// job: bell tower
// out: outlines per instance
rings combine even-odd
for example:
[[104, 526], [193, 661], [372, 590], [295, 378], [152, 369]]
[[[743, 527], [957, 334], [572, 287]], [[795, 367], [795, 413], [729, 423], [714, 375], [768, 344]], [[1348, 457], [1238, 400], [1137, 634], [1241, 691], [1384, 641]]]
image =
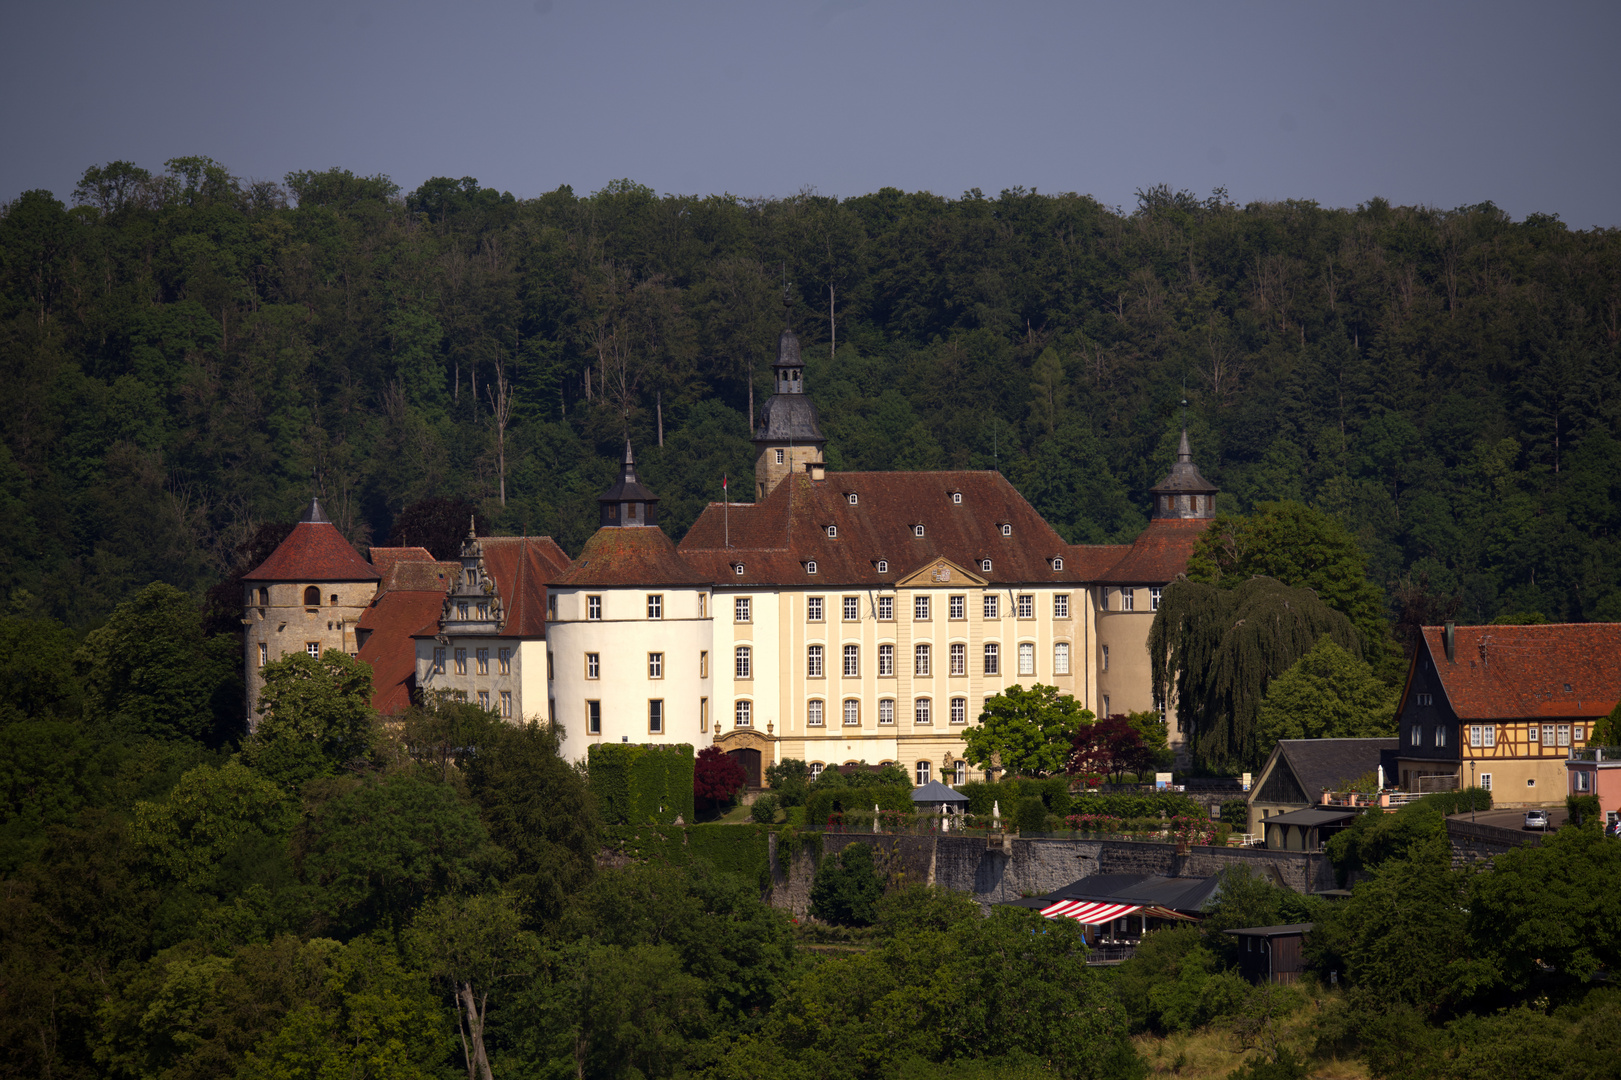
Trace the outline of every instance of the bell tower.
[[1186, 428], [1182, 432], [1176, 460], [1166, 477], [1150, 490], [1154, 500], [1152, 518], [1157, 519], [1214, 519], [1217, 488], [1203, 477], [1194, 464]]
[[773, 365], [774, 394], [764, 405], [753, 440], [757, 453], [756, 468], [756, 501], [762, 501], [787, 476], [812, 464], [822, 465], [825, 439], [820, 433], [816, 408], [804, 391], [804, 366], [797, 337], [786, 323], [791, 300], [784, 294], [785, 326], [779, 335], [778, 356]]

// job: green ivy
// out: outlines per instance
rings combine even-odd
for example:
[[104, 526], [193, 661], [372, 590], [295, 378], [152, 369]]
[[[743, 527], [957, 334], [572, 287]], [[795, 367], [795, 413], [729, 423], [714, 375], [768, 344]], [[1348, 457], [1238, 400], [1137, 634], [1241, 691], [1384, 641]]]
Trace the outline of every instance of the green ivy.
[[611, 825], [673, 824], [677, 819], [690, 823], [694, 816], [694, 754], [690, 744], [655, 746], [642, 744], [606, 743], [589, 746], [588, 752], [590, 786], [604, 822]]
[[841, 811], [870, 813], [875, 804], [882, 811], [909, 813], [915, 809], [911, 799], [912, 788], [908, 785], [883, 785], [857, 788], [840, 788], [823, 791], [813, 790], [807, 799], [803, 820], [808, 828], [815, 829], [824, 828], [830, 816]]

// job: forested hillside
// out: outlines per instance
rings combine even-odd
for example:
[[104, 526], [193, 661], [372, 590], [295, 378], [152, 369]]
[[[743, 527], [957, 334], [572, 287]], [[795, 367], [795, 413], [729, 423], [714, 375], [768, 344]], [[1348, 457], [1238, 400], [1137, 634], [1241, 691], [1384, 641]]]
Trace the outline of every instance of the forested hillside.
[[83, 628], [155, 578], [199, 594], [233, 567], [259, 524], [289, 520], [314, 489], [356, 542], [385, 541], [400, 508], [429, 495], [472, 498], [499, 532], [549, 533], [577, 552], [627, 429], [677, 538], [730, 475], [752, 471], [747, 417], [769, 391], [768, 366], [785, 313], [804, 345], [835, 468], [1000, 467], [1059, 529], [1078, 542], [1127, 539], [1146, 522], [1146, 491], [1170, 461], [1184, 397], [1198, 462], [1235, 510], [1272, 498], [1302, 499], [1344, 520], [1369, 552], [1374, 575], [1396, 602], [1473, 621], [1536, 611], [1554, 619], [1621, 619], [1621, 234], [1571, 232], [1550, 216], [1514, 222], [1490, 204], [1447, 211], [1369, 204], [1336, 211], [1306, 201], [1240, 206], [1156, 187], [1128, 211], [1079, 195], [1011, 191], [952, 199], [888, 189], [854, 199], [663, 196], [626, 181], [584, 198], [565, 188], [525, 202], [465, 180], [433, 179], [414, 192], [339, 170], [247, 183], [206, 158], [181, 158], [156, 175], [124, 162], [89, 169], [68, 208], [46, 191], [21, 194], [0, 217], [0, 354], [9, 402], [0, 418], [0, 581], [16, 611], [51, 615]]

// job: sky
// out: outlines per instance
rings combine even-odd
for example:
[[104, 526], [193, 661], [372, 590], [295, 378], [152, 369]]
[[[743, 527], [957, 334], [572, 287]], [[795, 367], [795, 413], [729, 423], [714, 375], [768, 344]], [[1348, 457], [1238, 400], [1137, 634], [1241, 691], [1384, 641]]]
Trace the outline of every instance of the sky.
[[86, 167], [126, 159], [158, 172], [169, 157], [205, 154], [246, 179], [280, 179], [291, 170], [338, 168], [392, 177], [407, 192], [433, 176], [467, 177], [526, 198], [569, 184], [580, 195], [625, 177], [664, 193], [787, 196], [805, 189], [844, 198], [891, 186], [955, 197], [970, 189], [1075, 191], [1130, 210], [1137, 191], [1162, 183], [1203, 196], [1222, 186], [1236, 202], [1291, 199], [1351, 207], [1375, 197], [1448, 209], [1490, 200], [1516, 217], [1555, 213], [1572, 228], [1621, 227], [1621, 3], [1242, 2], [996, 3], [878, 0], [707, 3], [540, 0], [244, 2], [188, 0], [5, 2], [0, 51], [0, 203], [37, 187], [67, 199]]

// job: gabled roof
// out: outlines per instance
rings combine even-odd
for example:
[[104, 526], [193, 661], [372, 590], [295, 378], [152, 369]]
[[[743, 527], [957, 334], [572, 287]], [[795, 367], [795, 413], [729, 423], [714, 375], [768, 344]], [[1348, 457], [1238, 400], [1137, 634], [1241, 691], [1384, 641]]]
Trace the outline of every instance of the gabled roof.
[[1168, 583], [1186, 571], [1191, 552], [1198, 538], [1210, 524], [1209, 519], [1191, 518], [1155, 518], [1111, 566], [1097, 573], [1090, 579], [1099, 583], [1140, 584]]
[[[994, 583], [1080, 582], [1085, 580], [1068, 545], [1001, 474], [989, 471], [827, 473], [819, 482], [800, 472], [785, 479], [759, 503], [726, 508], [714, 502], [706, 508], [680, 545], [680, 555], [715, 582], [742, 586], [821, 583], [831, 586], [888, 586], [943, 558]], [[1054, 570], [1053, 557], [1064, 558], [1064, 569]], [[888, 573], [876, 570], [880, 559], [888, 562]], [[993, 568], [981, 570], [981, 560], [989, 558]], [[806, 564], [816, 562], [816, 573], [811, 575]], [[914, 535], [919, 524], [925, 535]]]
[[1621, 698], [1621, 622], [1522, 626], [1460, 626], [1455, 629], [1455, 661], [1447, 661], [1442, 626], [1423, 627], [1423, 640], [1452, 711], [1462, 720], [1509, 720], [1525, 718], [1591, 717], [1607, 715]]
[[[1336, 738], [1319, 739], [1279, 740], [1274, 752], [1294, 775], [1306, 800], [1312, 803], [1324, 790], [1341, 790], [1348, 784], [1378, 769], [1381, 764], [1387, 764], [1387, 773], [1394, 762], [1386, 762], [1382, 755], [1395, 752], [1400, 745], [1397, 738]], [[1257, 794], [1261, 785], [1256, 784]]]
[[289, 535], [262, 564], [242, 577], [242, 581], [305, 582], [348, 582], [377, 581], [380, 577], [378, 570], [365, 560], [326, 517], [317, 500], [312, 500], [311, 505]]
[[695, 586], [709, 583], [712, 579], [682, 558], [675, 546], [660, 528], [645, 526], [604, 526], [589, 539], [576, 560], [554, 580], [559, 587], [669, 586]]
[[444, 591], [402, 590], [381, 594], [363, 613], [357, 625], [360, 631], [369, 632], [358, 656], [372, 666], [374, 692], [372, 702], [374, 708], [382, 715], [392, 715], [410, 706], [410, 690], [414, 682], [416, 655], [414, 637], [425, 633], [429, 635], [436, 633]]
[[494, 578], [506, 618], [499, 637], [543, 638], [545, 634], [548, 583], [555, 581], [566, 572], [570, 560], [552, 537], [479, 537], [486, 571]]

